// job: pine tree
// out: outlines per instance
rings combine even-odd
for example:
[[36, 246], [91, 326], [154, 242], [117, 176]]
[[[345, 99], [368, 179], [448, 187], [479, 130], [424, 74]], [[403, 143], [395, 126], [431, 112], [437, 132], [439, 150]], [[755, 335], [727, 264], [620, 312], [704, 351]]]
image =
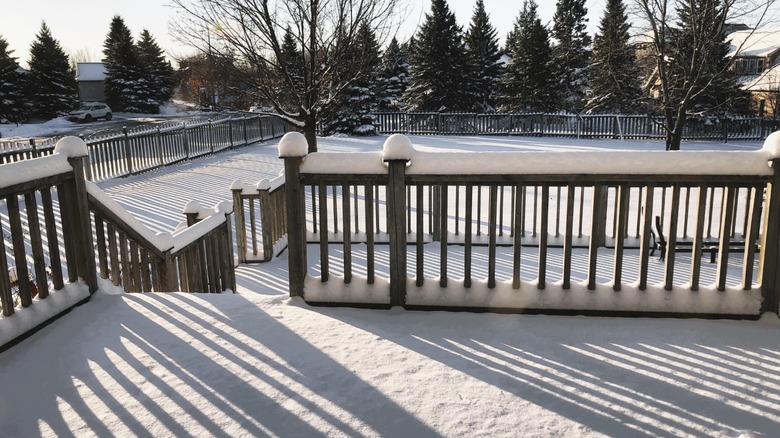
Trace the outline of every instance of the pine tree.
[[104, 43], [104, 63], [106, 67], [105, 92], [107, 103], [114, 111], [141, 112], [146, 105], [144, 98], [148, 93], [142, 79], [138, 50], [134, 43], [131, 33], [120, 16], [113, 16], [109, 32]]
[[536, 111], [547, 112], [557, 110], [554, 89], [555, 84], [551, 64], [552, 57], [548, 32], [542, 24], [537, 12], [537, 4], [532, 0], [526, 0], [512, 30], [507, 37], [506, 46], [506, 52], [510, 59], [505, 72], [502, 83], [502, 103], [500, 109], [504, 111]]
[[643, 95], [639, 82], [639, 71], [634, 50], [629, 44], [629, 34], [630, 26], [625, 11], [623, 0], [608, 0], [604, 13], [599, 26], [599, 32], [594, 38], [592, 58], [589, 70], [589, 81], [591, 85], [591, 94], [586, 107], [587, 113], [636, 113], [644, 110], [639, 103]]
[[53, 38], [48, 26], [43, 22], [35, 40], [31, 45], [30, 51], [29, 72], [30, 100], [34, 116], [49, 119], [63, 115], [75, 107], [78, 101], [78, 85], [75, 78], [75, 73], [70, 65], [68, 57], [57, 40]]
[[349, 53], [346, 58], [349, 68], [343, 73], [353, 75], [348, 81], [343, 91], [337, 94], [337, 98], [330, 102], [323, 111], [322, 115], [325, 134], [342, 133], [357, 135], [376, 135], [376, 126], [373, 113], [378, 104], [376, 93], [377, 76], [375, 71], [379, 63], [378, 46], [374, 33], [367, 22], [363, 22], [358, 30], [358, 36], [355, 44], [347, 49]]
[[587, 13], [585, 6], [585, 0], [558, 0], [553, 20], [552, 37], [558, 41], [553, 50], [553, 57], [557, 80], [557, 85], [556, 89], [560, 91], [561, 104], [563, 109], [572, 112], [580, 112], [584, 106], [585, 93], [588, 86], [587, 71], [589, 60], [589, 49], [591, 42], [590, 36], [586, 33]]
[[722, 0], [695, 0], [678, 8], [679, 25], [672, 42], [670, 59], [675, 62], [668, 62], [676, 101], [687, 99], [687, 110], [697, 112], [709, 112], [724, 113], [739, 107], [745, 98], [737, 84], [736, 72], [729, 68], [729, 44], [726, 40], [725, 26], [719, 24], [725, 19], [722, 9]]
[[16, 61], [16, 58], [12, 56], [13, 51], [9, 49], [7, 41], [0, 36], [0, 123], [7, 121], [11, 123], [19, 123], [24, 121], [27, 116], [27, 103], [24, 93], [23, 76], [18, 72], [19, 67]]
[[282, 42], [281, 49], [281, 58], [277, 60], [277, 68], [284, 69], [289, 73], [277, 75], [278, 77], [289, 78], [290, 83], [278, 84], [278, 93], [283, 104], [289, 108], [295, 108], [299, 107], [301, 103], [297, 100], [296, 90], [304, 89], [304, 72], [305, 70], [303, 53], [299, 48], [291, 28], [287, 26]]
[[381, 65], [381, 70], [378, 75], [378, 111], [399, 111], [405, 106], [403, 96], [408, 84], [409, 66], [406, 53], [399, 45], [396, 39], [393, 38], [382, 56]]
[[468, 105], [466, 60], [461, 28], [457, 25], [455, 15], [450, 10], [445, 0], [432, 0], [431, 11], [417, 34], [410, 55], [410, 76], [409, 85], [406, 91], [405, 100], [411, 109], [421, 111], [457, 111], [466, 109]]
[[142, 89], [144, 93], [138, 101], [143, 105], [142, 112], [154, 114], [159, 113], [159, 107], [166, 102], [172, 97], [175, 83], [174, 76], [174, 71], [169, 61], [165, 59], [164, 53], [147, 29], [143, 31], [137, 45], [142, 76], [141, 80], [144, 85]]
[[499, 62], [501, 55], [498, 44], [497, 32], [490, 22], [484, 7], [484, 0], [477, 0], [470, 26], [464, 37], [466, 48], [467, 61], [471, 78], [471, 83], [469, 90], [474, 99], [470, 109], [481, 112], [487, 112], [494, 111], [496, 106], [495, 91], [503, 73], [503, 67]]

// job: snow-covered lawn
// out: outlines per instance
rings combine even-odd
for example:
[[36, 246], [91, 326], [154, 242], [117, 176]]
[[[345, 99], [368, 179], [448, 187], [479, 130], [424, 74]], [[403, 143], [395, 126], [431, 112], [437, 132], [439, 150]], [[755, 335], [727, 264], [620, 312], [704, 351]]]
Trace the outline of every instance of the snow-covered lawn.
[[[0, 356], [0, 436], [342, 436], [776, 436], [780, 425], [780, 319], [768, 314], [758, 321], [574, 317], [368, 310], [312, 307], [287, 296], [287, 254], [269, 263], [238, 268], [238, 294], [123, 294], [104, 282], [93, 299]], [[153, 231], [170, 231], [184, 218], [180, 211], [190, 199], [209, 206], [230, 198], [229, 186], [236, 178], [250, 183], [277, 175], [282, 166], [271, 143], [173, 166], [162, 171], [98, 184]], [[550, 150], [563, 148], [662, 150], [661, 143], [537, 138], [413, 137], [412, 141], [424, 150]], [[379, 151], [385, 137], [321, 139], [322, 151]], [[757, 150], [761, 143], [686, 143], [686, 150]]]

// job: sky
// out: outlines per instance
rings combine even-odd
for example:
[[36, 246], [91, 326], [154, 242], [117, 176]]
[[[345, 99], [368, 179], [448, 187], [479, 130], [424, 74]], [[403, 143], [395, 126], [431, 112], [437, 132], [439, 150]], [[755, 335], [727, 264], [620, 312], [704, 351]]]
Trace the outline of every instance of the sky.
[[[146, 28], [171, 59], [192, 53], [191, 49], [178, 43], [169, 33], [169, 22], [175, 20], [176, 12], [168, 0], [26, 0], [0, 0], [0, 34], [7, 42], [22, 65], [26, 66], [29, 55], [29, 48], [41, 26], [41, 22], [46, 22], [55, 38], [68, 54], [86, 54], [94, 61], [100, 61], [102, 45], [108, 32], [111, 19], [115, 15], [121, 16], [135, 38]], [[501, 39], [511, 30], [512, 25], [520, 10], [522, 2], [509, 2], [505, 0], [485, 0], [485, 7]], [[430, 10], [430, 1], [408, 0], [407, 18], [399, 29], [399, 40], [404, 40], [413, 34], [415, 28], [424, 21], [424, 13]], [[459, 24], [466, 28], [473, 12], [475, 0], [449, 0], [450, 9], [455, 12]], [[606, 0], [587, 0], [586, 5], [589, 10], [589, 29], [591, 33], [595, 32]], [[539, 13], [544, 23], [551, 22], [555, 9], [555, 0], [540, 0]]]

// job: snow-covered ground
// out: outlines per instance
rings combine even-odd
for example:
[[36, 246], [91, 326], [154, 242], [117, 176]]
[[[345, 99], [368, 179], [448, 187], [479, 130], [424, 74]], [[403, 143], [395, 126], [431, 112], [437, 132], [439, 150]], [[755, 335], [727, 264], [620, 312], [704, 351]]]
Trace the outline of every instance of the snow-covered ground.
[[[646, 319], [511, 315], [314, 308], [287, 296], [287, 254], [269, 263], [243, 266], [238, 269], [238, 294], [123, 294], [104, 282], [93, 299], [0, 356], [0, 374], [4, 381], [0, 399], [0, 436], [127, 436], [545, 436], [776, 436], [780, 423], [780, 322], [774, 314], [757, 321]], [[277, 175], [282, 166], [272, 142], [173, 166], [162, 171], [98, 184], [153, 231], [171, 231], [182, 218], [183, 206], [192, 199], [209, 206], [230, 198], [229, 186], [236, 179], [249, 183]], [[492, 137], [411, 137], [422, 150], [558, 150], [562, 148], [662, 150], [658, 142]], [[385, 137], [321, 139], [321, 151], [380, 151]], [[686, 150], [757, 150], [761, 143], [686, 143]]]

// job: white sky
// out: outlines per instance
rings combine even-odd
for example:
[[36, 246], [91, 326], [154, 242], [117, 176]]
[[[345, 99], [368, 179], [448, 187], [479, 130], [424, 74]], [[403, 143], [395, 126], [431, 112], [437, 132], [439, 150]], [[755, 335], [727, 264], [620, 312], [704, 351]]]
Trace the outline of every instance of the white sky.
[[[97, 61], [102, 56], [102, 45], [109, 28], [111, 18], [115, 15], [120, 15], [136, 38], [143, 29], [148, 29], [171, 58], [191, 53], [189, 49], [176, 43], [168, 31], [168, 24], [176, 15], [168, 0], [0, 0], [0, 35], [7, 40], [14, 54], [25, 67], [29, 56], [29, 47], [44, 20], [67, 53], [86, 52]], [[504, 0], [485, 0], [486, 9], [502, 40], [510, 29], [522, 6], [522, 1], [512, 2]], [[408, 0], [409, 8], [408, 17], [399, 32], [400, 39], [410, 36], [414, 30], [424, 19], [424, 13], [430, 10], [430, 1]], [[466, 28], [473, 12], [475, 0], [448, 0], [450, 7], [456, 14], [459, 23]], [[594, 33], [602, 13], [605, 0], [588, 0], [586, 4], [589, 10], [589, 30]], [[541, 19], [546, 23], [551, 21], [555, 10], [555, 0], [538, 0]]]

